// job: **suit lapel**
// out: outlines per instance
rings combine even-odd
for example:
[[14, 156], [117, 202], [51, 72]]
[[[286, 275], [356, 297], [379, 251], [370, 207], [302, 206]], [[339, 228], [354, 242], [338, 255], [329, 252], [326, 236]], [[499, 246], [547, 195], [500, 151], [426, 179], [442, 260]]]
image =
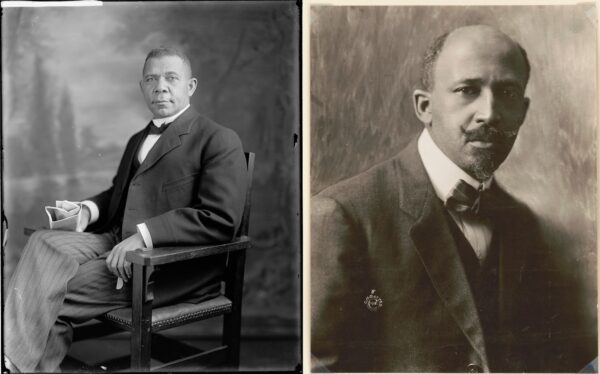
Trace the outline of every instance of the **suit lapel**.
[[[412, 215], [415, 219], [410, 234], [419, 256], [434, 287], [467, 339], [480, 356], [482, 361], [482, 366], [487, 370], [487, 356], [483, 336], [483, 332], [477, 312], [473, 295], [453, 237], [444, 214], [443, 207], [436, 195], [427, 175], [417, 150], [417, 143], [415, 139], [400, 155], [398, 167], [403, 169], [400, 174], [410, 177], [398, 178], [400, 185], [398, 189], [399, 193], [400, 209]], [[399, 226], [397, 231], [402, 232]]]
[[174, 121], [164, 132], [150, 151], [147, 156], [138, 169], [135, 176], [140, 175], [153, 166], [165, 155], [182, 144], [180, 137], [190, 132], [192, 124], [191, 120], [196, 113], [192, 108], [189, 108]]
[[[440, 297], [475, 350], [479, 353], [483, 362], [487, 362], [483, 333], [473, 296], [464, 268], [457, 251], [456, 244], [453, 238], [442, 210], [442, 206], [431, 189], [423, 209], [423, 214], [415, 223], [411, 231], [411, 236], [426, 270]], [[432, 228], [435, 228], [435, 233], [432, 233]]]
[[123, 193], [128, 186], [128, 180], [133, 164], [134, 157], [137, 157], [137, 152], [145, 136], [145, 131], [143, 130], [133, 136], [131, 141], [126, 148], [121, 162], [118, 169], [114, 182], [114, 193], [112, 198], [111, 198], [108, 210], [108, 217], [105, 222], [109, 223], [112, 222], [114, 216], [117, 212], [123, 195]]
[[134, 157], [137, 157], [137, 152], [141, 144], [145, 137], [145, 131], [143, 130], [136, 134], [130, 146], [125, 151], [124, 156], [123, 154], [122, 168], [119, 170], [117, 179], [119, 183], [117, 190], [119, 198], [114, 200], [119, 202], [120, 197], [127, 186], [127, 181], [130, 174], [133, 163]]
[[520, 276], [522, 270], [525, 264], [526, 254], [530, 250], [522, 237], [517, 237], [520, 231], [514, 227], [519, 224], [514, 220], [518, 218], [519, 210], [516, 201], [502, 190], [494, 183], [491, 191], [496, 207], [493, 213], [492, 219], [494, 223], [494, 234], [499, 246], [500, 253], [499, 262], [499, 322], [501, 328], [507, 327], [510, 328], [508, 324], [513, 319], [515, 295], [521, 281]]

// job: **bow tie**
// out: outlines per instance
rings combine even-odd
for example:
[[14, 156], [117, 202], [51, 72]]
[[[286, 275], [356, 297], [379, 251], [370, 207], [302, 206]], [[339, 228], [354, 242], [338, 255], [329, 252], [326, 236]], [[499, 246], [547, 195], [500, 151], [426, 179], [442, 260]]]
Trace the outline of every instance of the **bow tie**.
[[155, 123], [151, 122], [149, 125], [149, 130], [148, 134], [154, 134], [159, 135], [163, 133], [167, 128], [170, 124], [163, 124], [163, 125], [159, 127], [153, 124]]
[[445, 202], [447, 208], [459, 213], [464, 213], [469, 212], [477, 214], [479, 212], [483, 185], [480, 185], [479, 189], [476, 189], [469, 184], [462, 180], [459, 180], [450, 192]]

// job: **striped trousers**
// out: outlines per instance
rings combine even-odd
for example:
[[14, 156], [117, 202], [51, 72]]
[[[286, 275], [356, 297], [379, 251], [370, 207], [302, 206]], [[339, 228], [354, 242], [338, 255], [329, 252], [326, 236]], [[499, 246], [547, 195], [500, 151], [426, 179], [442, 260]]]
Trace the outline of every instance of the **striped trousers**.
[[70, 323], [80, 323], [98, 316], [111, 310], [131, 305], [131, 287], [127, 284], [120, 290], [115, 290], [116, 278], [107, 268], [105, 260], [116, 242], [115, 237], [109, 233], [99, 235], [95, 234], [45, 230], [34, 233], [29, 239], [7, 289], [4, 313], [5, 338], [4, 353], [13, 364], [22, 372], [42, 371], [47, 372], [56, 371], [67, 353], [72, 340], [73, 331]]

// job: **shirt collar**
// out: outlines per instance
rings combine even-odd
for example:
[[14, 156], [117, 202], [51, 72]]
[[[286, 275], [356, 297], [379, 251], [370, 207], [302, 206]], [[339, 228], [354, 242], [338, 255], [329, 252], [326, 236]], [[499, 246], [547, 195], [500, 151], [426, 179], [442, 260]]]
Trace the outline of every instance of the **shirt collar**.
[[[437, 195], [441, 200], [445, 201], [451, 191], [458, 181], [461, 179], [478, 190], [481, 183], [472, 177], [459, 167], [445, 155], [435, 143], [429, 134], [428, 129], [424, 129], [418, 140], [418, 151], [427, 173]], [[483, 190], [488, 189], [492, 183], [493, 177], [483, 182]]]
[[153, 122], [155, 126], [160, 127], [164, 124], [173, 122], [176, 119], [186, 110], [190, 107], [189, 103], [187, 106], [177, 113], [169, 117], [163, 118], [158, 118], [152, 119], [152, 123]]

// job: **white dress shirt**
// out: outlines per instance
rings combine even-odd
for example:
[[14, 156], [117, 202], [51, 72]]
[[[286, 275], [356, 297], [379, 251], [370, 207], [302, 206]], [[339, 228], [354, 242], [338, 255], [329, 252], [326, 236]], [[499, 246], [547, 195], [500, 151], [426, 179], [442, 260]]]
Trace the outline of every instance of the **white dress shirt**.
[[[137, 157], [141, 165], [150, 151], [159, 139], [162, 134], [148, 134], [139, 149]], [[153, 248], [152, 238], [148, 229], [144, 222], [137, 225], [137, 230], [142, 237], [147, 248]], [[168, 124], [174, 121], [184, 112], [190, 107], [190, 103], [186, 107], [174, 115], [169, 117], [157, 119], [151, 119], [155, 126], [160, 127], [166, 123]], [[89, 225], [97, 221], [99, 217], [99, 210], [97, 206], [93, 201], [87, 200], [81, 202], [90, 209], [90, 220]]]
[[[420, 136], [418, 140], [418, 151], [430, 180], [438, 197], [445, 202], [453, 188], [460, 179], [477, 189], [482, 185], [483, 190], [488, 189], [492, 182], [493, 177], [482, 183], [476, 180], [455, 164], [440, 150], [431, 137], [427, 129], [425, 129]], [[492, 237], [492, 228], [489, 219], [474, 215], [465, 216], [449, 210], [451, 216], [461, 230], [468, 241], [471, 245], [481, 263], [485, 258], [490, 246]]]

